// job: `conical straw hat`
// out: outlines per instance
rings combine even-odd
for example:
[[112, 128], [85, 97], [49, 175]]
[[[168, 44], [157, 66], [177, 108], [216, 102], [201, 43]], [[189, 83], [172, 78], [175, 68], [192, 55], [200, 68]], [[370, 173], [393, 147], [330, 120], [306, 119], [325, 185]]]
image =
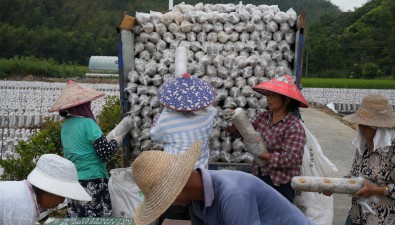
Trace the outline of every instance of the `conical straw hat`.
[[201, 140], [192, 144], [188, 150], [179, 154], [171, 154], [161, 151], [149, 150], [151, 151], [143, 151], [132, 164], [132, 171], [134, 179], [144, 195], [144, 201], [136, 210], [133, 221], [135, 225], [144, 225], [149, 224], [156, 220], [159, 216], [165, 212], [175, 200], [181, 192], [189, 178], [193, 170], [201, 149]]
[[277, 93], [291, 98], [296, 100], [300, 103], [300, 107], [306, 108], [310, 107], [309, 106], [307, 102], [299, 90], [294, 83], [292, 79], [289, 75], [285, 75], [285, 76], [274, 78], [268, 81], [266, 81], [254, 86], [252, 89], [257, 92], [266, 95], [266, 91], [269, 91]]
[[101, 97], [105, 95], [105, 93], [100, 91], [96, 91], [90, 88], [84, 87], [82, 87], [76, 83], [74, 81], [70, 80], [62, 91], [61, 93], [53, 105], [48, 111], [49, 112], [53, 112], [58, 111], [76, 106], [81, 104], [86, 103]]
[[349, 122], [359, 124], [376, 127], [381, 127], [390, 128], [395, 127], [395, 114], [387, 98], [383, 96], [377, 95], [371, 94], [373, 95], [368, 95], [364, 97], [361, 104], [359, 109], [354, 113], [347, 116], [343, 117], [343, 119]]

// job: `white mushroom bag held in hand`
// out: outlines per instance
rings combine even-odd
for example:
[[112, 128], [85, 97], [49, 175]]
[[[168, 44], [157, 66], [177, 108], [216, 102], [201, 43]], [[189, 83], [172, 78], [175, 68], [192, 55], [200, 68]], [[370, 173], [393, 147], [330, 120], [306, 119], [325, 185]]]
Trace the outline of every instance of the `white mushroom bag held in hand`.
[[[333, 218], [333, 196], [329, 197], [319, 193], [315, 192], [297, 192], [297, 193], [294, 199], [294, 204], [298, 206], [306, 216], [310, 218], [315, 224], [319, 225], [323, 225], [332, 224]], [[317, 140], [302, 122], [302, 124], [305, 130], [307, 142], [304, 148], [304, 152], [302, 168], [302, 175], [304, 176], [327, 177], [331, 177], [337, 170], [336, 166], [323, 154], [321, 147]]]

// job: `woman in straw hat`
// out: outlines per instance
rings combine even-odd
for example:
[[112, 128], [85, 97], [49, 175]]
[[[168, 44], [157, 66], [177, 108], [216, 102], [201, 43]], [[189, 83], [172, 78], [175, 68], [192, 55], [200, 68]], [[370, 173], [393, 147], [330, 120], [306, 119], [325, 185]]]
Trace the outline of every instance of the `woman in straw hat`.
[[[386, 97], [372, 94], [364, 97], [359, 109], [353, 114], [344, 117], [345, 121], [358, 124], [358, 131], [356, 137], [352, 143], [356, 148], [355, 157], [350, 172], [347, 177], [361, 177], [365, 179], [363, 187], [353, 195], [352, 202], [352, 206], [345, 225], [352, 225], [361, 224], [366, 225], [391, 224], [395, 224], [395, 127], [395, 114]], [[364, 209], [362, 202], [368, 203], [374, 211], [370, 211]], [[378, 196], [377, 201], [370, 201], [372, 196]], [[326, 192], [327, 196], [332, 194]]]
[[78, 172], [78, 178], [81, 184], [91, 196], [93, 200], [89, 203], [86, 203], [73, 200], [68, 200], [67, 217], [110, 217], [112, 213], [112, 209], [108, 185], [108, 180], [109, 176], [106, 167], [107, 161], [117, 153], [118, 145], [121, 141], [123, 137], [118, 137], [106, 138], [97, 123], [90, 106], [92, 101], [105, 95], [104, 92], [100, 92], [89, 88], [83, 87], [72, 81], [69, 81], [53, 105], [48, 111], [51, 112], [59, 111], [59, 114], [65, 119], [62, 125], [61, 136], [61, 140], [64, 153], [64, 157], [68, 159], [74, 163]]
[[195, 163], [198, 158], [201, 147], [201, 141], [191, 144], [189, 151], [178, 154], [171, 154], [161, 151], [143, 151], [132, 164], [133, 177], [145, 196], [143, 203], [136, 210], [133, 221], [135, 225], [143, 225], [150, 224], [154, 221], [172, 204], [185, 204], [190, 203], [191, 219], [192, 224], [233, 224], [258, 225], [262, 224], [289, 225], [312, 225], [313, 223], [297, 208], [276, 191], [255, 176], [244, 172], [226, 170], [212, 171], [201, 168], [194, 170]]
[[0, 224], [5, 225], [33, 225], [38, 219], [40, 212], [48, 208], [53, 208], [63, 202], [67, 198], [86, 202], [92, 200], [89, 195], [79, 183], [76, 169], [73, 163], [64, 158], [54, 154], [44, 154], [38, 159], [36, 166], [28, 176], [27, 180], [19, 181], [4, 181], [0, 182]]
[[[292, 79], [289, 75], [285, 76], [273, 79], [259, 84], [253, 87], [253, 91], [266, 95], [267, 99], [267, 106], [268, 110], [257, 115], [251, 122], [254, 127], [261, 135], [263, 141], [267, 148], [268, 152], [264, 153], [262, 149], [257, 149], [255, 156], [265, 161], [265, 165], [259, 165], [255, 160], [253, 166], [253, 174], [257, 176], [278, 191], [292, 203], [295, 193], [291, 186], [291, 181], [292, 177], [301, 175], [301, 171], [304, 148], [306, 141], [306, 136], [302, 125], [299, 118], [299, 107], [308, 107], [308, 103], [295, 85]], [[240, 136], [234, 124], [227, 129], [231, 136], [235, 137]]]

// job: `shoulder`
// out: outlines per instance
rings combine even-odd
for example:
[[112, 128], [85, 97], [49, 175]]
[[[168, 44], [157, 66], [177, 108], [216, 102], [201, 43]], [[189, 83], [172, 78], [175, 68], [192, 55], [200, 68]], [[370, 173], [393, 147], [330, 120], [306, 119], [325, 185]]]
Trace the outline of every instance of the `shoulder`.
[[290, 126], [297, 128], [297, 129], [304, 130], [302, 123], [302, 121], [296, 116], [291, 113], [289, 113], [286, 117], [285, 122]]
[[213, 183], [213, 185], [222, 190], [223, 191], [229, 190], [231, 191], [225, 193], [231, 193], [233, 194], [237, 192], [245, 192], [245, 190], [250, 189], [255, 189], [256, 185], [261, 183], [259, 179], [252, 175], [251, 174], [239, 171], [229, 170], [221, 170], [217, 171], [209, 170]]

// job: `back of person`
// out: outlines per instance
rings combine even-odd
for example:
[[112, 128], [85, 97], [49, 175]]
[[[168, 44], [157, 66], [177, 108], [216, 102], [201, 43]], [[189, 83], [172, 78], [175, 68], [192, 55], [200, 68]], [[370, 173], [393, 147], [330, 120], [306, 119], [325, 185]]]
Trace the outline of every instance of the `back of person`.
[[151, 129], [151, 137], [153, 141], [162, 140], [165, 142], [164, 149], [165, 152], [176, 154], [189, 149], [190, 145], [194, 142], [201, 140], [202, 142], [202, 150], [195, 166], [196, 168], [202, 166], [207, 168], [209, 155], [209, 148], [208, 143], [213, 126], [214, 120], [217, 111], [214, 107], [210, 106], [207, 108], [191, 112], [180, 112], [164, 108], [164, 109], [156, 125]]
[[[257, 177], [244, 172], [224, 170], [217, 171], [209, 170], [213, 184], [215, 197], [214, 202], [219, 201], [217, 205], [227, 204], [228, 199], [232, 198], [236, 198], [240, 199], [240, 203], [239, 207], [229, 206], [230, 211], [227, 211], [237, 217], [244, 216], [249, 218], [249, 214], [240, 214], [238, 210], [241, 207], [249, 207], [252, 214], [254, 211], [254, 207], [258, 206], [258, 210], [260, 221], [253, 224], [268, 225], [308, 225], [313, 224], [301, 211], [278, 192]], [[224, 224], [219, 221], [208, 224]]]
[[0, 182], [0, 225], [33, 225], [36, 221], [38, 216], [38, 212], [36, 207], [35, 200], [32, 193], [30, 192], [28, 183], [24, 180], [25, 181], [6, 181]]
[[95, 121], [90, 118], [77, 117], [73, 117], [65, 120], [62, 125], [61, 138], [65, 158], [73, 162], [77, 168], [79, 180], [86, 180], [100, 178], [108, 178], [108, 174], [106, 170], [106, 163], [102, 162], [93, 145], [93, 142], [102, 136], [103, 134]]

